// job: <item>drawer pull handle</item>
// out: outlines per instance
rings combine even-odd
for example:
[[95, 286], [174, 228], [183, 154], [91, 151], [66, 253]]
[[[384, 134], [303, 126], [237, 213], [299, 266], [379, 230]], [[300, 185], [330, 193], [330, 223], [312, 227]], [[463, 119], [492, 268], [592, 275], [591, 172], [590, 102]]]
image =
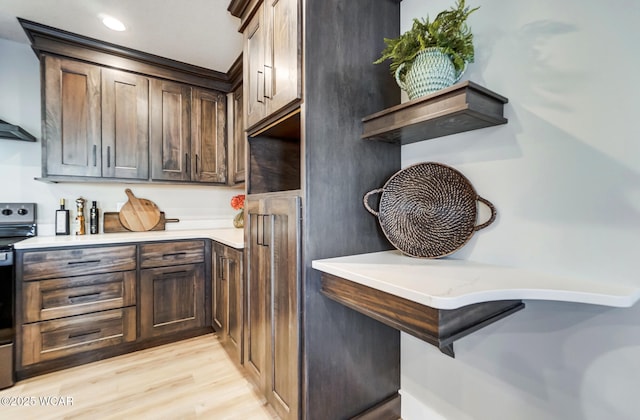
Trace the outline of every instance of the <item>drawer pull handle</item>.
[[95, 329], [97, 330], [92, 330], [87, 332], [75, 334], [69, 334], [68, 337], [70, 339], [77, 338], [94, 334], [100, 333], [101, 331], [101, 329]]
[[166, 258], [176, 257], [177, 258], [183, 258], [188, 254], [185, 252], [178, 252], [174, 253], [171, 253], [163, 254], [163, 259]]
[[73, 300], [76, 299], [83, 298], [98, 297], [100, 296], [100, 292], [96, 292], [98, 293], [89, 293], [77, 295], [69, 296], [68, 298], [73, 304]]
[[226, 258], [224, 257], [219, 257], [219, 261], [218, 265], [219, 271], [218, 269], [220, 279], [223, 280], [225, 280], [224, 271], [224, 266]]
[[88, 260], [84, 261], [70, 261], [69, 260], [68, 265], [73, 265], [90, 264], [94, 264], [99, 263], [102, 261], [100, 260]]

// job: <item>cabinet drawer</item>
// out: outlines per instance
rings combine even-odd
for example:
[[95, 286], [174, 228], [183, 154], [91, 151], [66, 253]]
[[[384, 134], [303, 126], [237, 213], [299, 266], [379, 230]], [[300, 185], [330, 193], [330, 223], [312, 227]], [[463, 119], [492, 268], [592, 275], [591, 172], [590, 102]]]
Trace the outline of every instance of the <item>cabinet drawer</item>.
[[204, 249], [205, 251], [204, 241], [198, 240], [196, 241], [173, 242], [167, 243], [154, 243], [141, 245], [141, 268], [161, 267], [185, 264], [200, 263], [204, 261]]
[[136, 307], [128, 307], [66, 318], [24, 325], [22, 326], [23, 340], [22, 365], [27, 365], [71, 355], [121, 344], [127, 342], [136, 341]]
[[136, 270], [136, 245], [75, 249], [63, 249], [43, 251], [27, 252], [23, 254], [23, 280], [27, 281], [48, 278], [56, 278], [121, 271]]
[[136, 305], [136, 271], [130, 271], [95, 275], [35, 281], [24, 283], [23, 288], [24, 303], [23, 310], [23, 317], [25, 323], [47, 320]]

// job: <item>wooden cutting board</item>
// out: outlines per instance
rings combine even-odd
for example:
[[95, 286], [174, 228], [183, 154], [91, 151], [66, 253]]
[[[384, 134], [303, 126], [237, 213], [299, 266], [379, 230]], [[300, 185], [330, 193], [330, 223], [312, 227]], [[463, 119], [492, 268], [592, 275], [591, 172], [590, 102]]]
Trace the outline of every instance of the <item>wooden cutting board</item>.
[[[103, 215], [103, 229], [104, 233], [131, 232], [123, 226], [119, 219], [119, 212], [105, 212]], [[165, 213], [161, 211], [161, 217], [159, 223], [150, 230], [153, 231], [160, 231], [165, 230], [166, 223], [173, 223], [181, 221], [176, 218], [165, 218]]]
[[145, 199], [137, 198], [128, 187], [125, 191], [129, 199], [121, 209], [119, 213], [119, 219], [123, 226], [129, 230], [134, 231], [146, 231], [150, 230], [156, 226], [160, 220], [161, 213], [156, 204], [149, 200]]

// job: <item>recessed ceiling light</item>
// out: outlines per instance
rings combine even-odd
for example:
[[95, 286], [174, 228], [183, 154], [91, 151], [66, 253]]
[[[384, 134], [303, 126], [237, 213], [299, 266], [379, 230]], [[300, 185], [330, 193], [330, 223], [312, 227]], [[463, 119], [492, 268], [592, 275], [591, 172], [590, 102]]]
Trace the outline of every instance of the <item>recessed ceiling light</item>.
[[103, 15], [99, 17], [101, 17], [102, 21], [103, 24], [110, 29], [116, 31], [125, 31], [126, 29], [125, 25], [119, 20], [113, 17], [105, 15]]

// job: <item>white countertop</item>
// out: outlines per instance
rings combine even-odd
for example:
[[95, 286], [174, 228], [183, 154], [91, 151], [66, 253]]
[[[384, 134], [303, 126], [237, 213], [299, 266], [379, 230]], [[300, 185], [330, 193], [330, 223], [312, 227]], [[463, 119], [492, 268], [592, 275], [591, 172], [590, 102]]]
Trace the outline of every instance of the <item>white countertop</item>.
[[244, 248], [244, 233], [243, 229], [230, 228], [218, 228], [216, 229], [174, 230], [164, 231], [135, 232], [91, 234], [79, 236], [74, 235], [64, 236], [38, 236], [21, 241], [13, 245], [17, 249], [29, 249], [55, 247], [109, 244], [167, 240], [194, 239], [210, 239], [235, 248], [240, 249]]
[[421, 259], [404, 256], [398, 251], [386, 251], [381, 252], [317, 260], [312, 261], [312, 268], [431, 307], [439, 309], [454, 309], [476, 303], [499, 300], [547, 300], [586, 303], [616, 307], [630, 307], [640, 299], [640, 287], [615, 283], [609, 283], [537, 273], [528, 270], [491, 265], [447, 258], [441, 259]]

